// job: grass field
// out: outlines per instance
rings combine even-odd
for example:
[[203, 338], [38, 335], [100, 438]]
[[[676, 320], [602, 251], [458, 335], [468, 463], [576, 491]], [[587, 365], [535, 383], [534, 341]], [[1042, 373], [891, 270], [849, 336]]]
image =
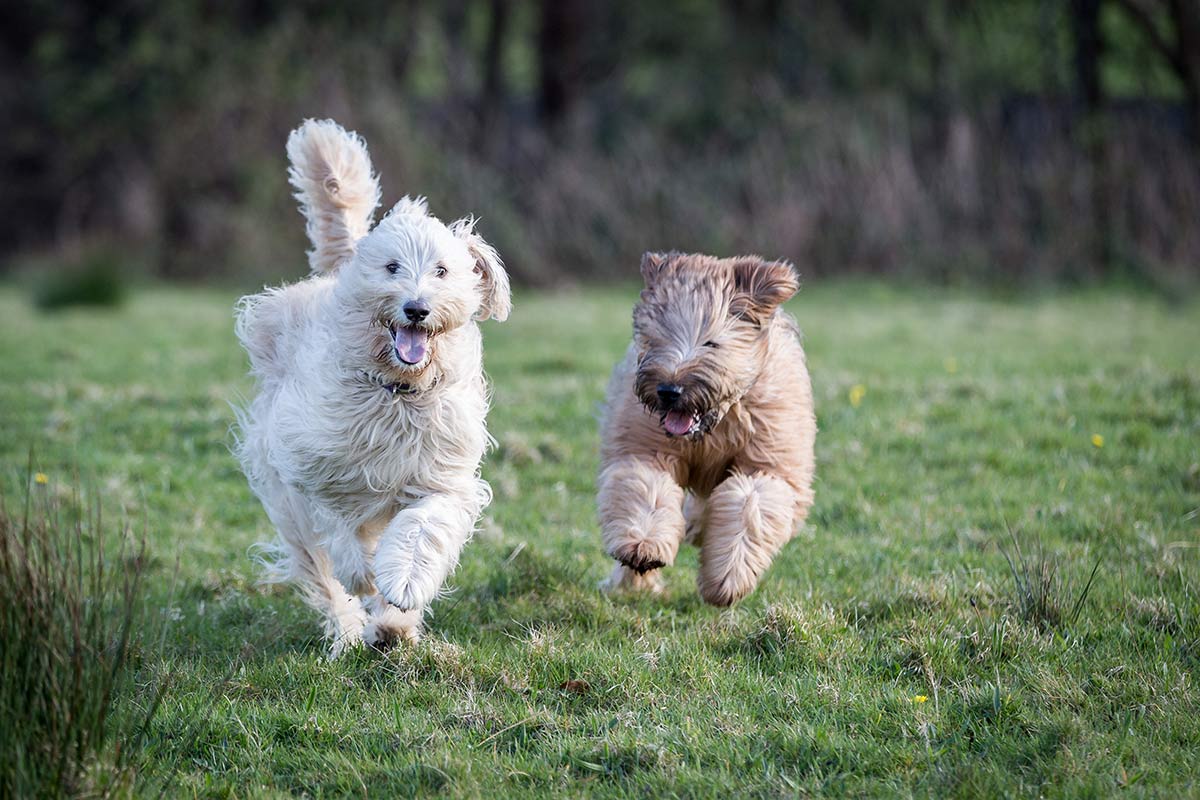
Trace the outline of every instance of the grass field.
[[485, 324], [487, 366], [496, 388], [490, 427], [499, 443], [483, 468], [497, 495], [419, 646], [382, 655], [366, 652], [326, 661], [316, 618], [287, 590], [258, 588], [248, 547], [272, 532], [229, 452], [230, 406], [251, 388], [232, 331], [233, 294], [181, 289], [139, 293], [121, 310], [38, 315], [15, 291], [0, 292], [0, 457], [6, 497], [22, 496], [29, 450], [49, 480], [34, 491], [68, 493], [73, 471], [150, 537], [153, 617], [166, 631], [141, 645], [141, 664], [169, 684], [145, 752], [148, 773], [170, 776], [175, 793], [205, 796], [311, 796], [734, 795], [1200, 796], [1200, 305], [1106, 292], [1001, 300], [937, 291], [843, 284], [809, 287], [790, 306], [805, 331], [819, 417], [817, 500], [808, 524], [778, 558], [755, 594], [730, 611], [705, 607], [695, 594], [695, 552], [685, 551], [660, 598], [608, 598], [595, 587], [608, 570], [595, 523], [596, 409], [608, 371], [625, 345], [634, 290], [519, 296], [510, 322]]

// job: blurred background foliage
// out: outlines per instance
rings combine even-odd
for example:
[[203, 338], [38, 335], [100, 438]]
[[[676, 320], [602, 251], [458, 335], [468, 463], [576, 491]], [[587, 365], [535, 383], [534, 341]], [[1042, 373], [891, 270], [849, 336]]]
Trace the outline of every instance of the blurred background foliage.
[[366, 136], [384, 183], [385, 207], [407, 192], [425, 194], [443, 218], [475, 212], [517, 279], [529, 286], [630, 277], [646, 248], [749, 252], [792, 258], [804, 274], [891, 273], [942, 281], [1087, 281], [1115, 276], [1175, 287], [1196, 284], [1200, 265], [1200, 5], [1196, 0], [844, 0], [672, 0], [668, 2], [561, 0], [403, 0], [338, 4], [291, 0], [58, 2], [23, 0], [0, 9], [0, 154], [6, 186], [0, 196], [0, 269], [88, 260], [87, 252], [119, 253], [127, 267], [154, 277], [252, 283], [302, 275], [303, 228], [286, 185], [283, 143], [289, 130], [305, 117], [332, 117]]

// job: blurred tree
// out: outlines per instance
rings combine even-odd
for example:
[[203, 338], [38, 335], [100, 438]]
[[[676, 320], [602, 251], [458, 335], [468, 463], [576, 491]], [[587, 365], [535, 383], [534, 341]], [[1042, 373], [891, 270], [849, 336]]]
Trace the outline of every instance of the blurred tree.
[[1101, 0], [1071, 0], [1072, 27], [1075, 41], [1074, 58], [1078, 92], [1087, 116], [1091, 117], [1102, 112], [1104, 103], [1104, 95], [1101, 79], [1100, 65], [1104, 52], [1104, 45], [1100, 27]]
[[512, 5], [511, 0], [489, 0], [490, 12], [486, 43], [482, 60], [482, 73], [483, 77], [480, 94], [477, 104], [478, 119], [475, 135], [475, 150], [483, 148], [500, 111], [508, 102], [504, 71], [503, 56], [510, 28]]
[[384, 38], [391, 43], [387, 50], [392, 75], [397, 85], [402, 85], [406, 78], [416, 46], [416, 37], [421, 16], [421, 0], [394, 0], [389, 6], [384, 24]]
[[1110, 205], [1109, 159], [1107, 152], [1107, 121], [1105, 113], [1105, 96], [1101, 79], [1101, 64], [1105, 50], [1100, 23], [1102, 0], [1071, 0], [1071, 12], [1077, 93], [1083, 109], [1082, 120], [1078, 135], [1087, 158], [1089, 173], [1091, 220], [1088, 268], [1104, 269], [1113, 262], [1113, 232]]
[[[531, 275], [594, 269], [650, 236], [722, 249], [784, 241], [786, 251], [827, 265], [868, 264], [887, 269], [939, 248], [1015, 265], [1107, 261], [1113, 251], [1175, 262], [1200, 252], [1200, 234], [1188, 236], [1200, 196], [1200, 0], [844, 0], [838, 4], [810, 0], [403, 0], [334, 5], [312, 0], [94, 0], [29, 0], [0, 4], [0, 163], [8, 184], [0, 197], [0, 252], [106, 236], [157, 259], [159, 273], [174, 275], [272, 261], [282, 244], [300, 246], [283, 177], [281, 141], [302, 116], [333, 116], [368, 135], [381, 168], [430, 194], [477, 207], [481, 198]], [[1181, 119], [1188, 119], [1196, 154], [1179, 156]]]
[[447, 51], [443, 62], [448, 80], [448, 93], [450, 102], [457, 104], [465, 103], [471, 93], [469, 88], [471, 81], [470, 69], [474, 64], [474, 59], [471, 55], [468, 38], [468, 28], [470, 0], [442, 0], [440, 19], [443, 37]]
[[586, 26], [584, 17], [588, 6], [587, 0], [542, 0], [538, 49], [540, 54], [538, 111], [543, 124], [554, 129], [568, 114], [580, 95], [583, 70], [583, 42]]
[[1195, 149], [1200, 153], [1200, 0], [1115, 0], [1138, 27], [1149, 42], [1171, 67], [1183, 87], [1187, 105], [1191, 136]]

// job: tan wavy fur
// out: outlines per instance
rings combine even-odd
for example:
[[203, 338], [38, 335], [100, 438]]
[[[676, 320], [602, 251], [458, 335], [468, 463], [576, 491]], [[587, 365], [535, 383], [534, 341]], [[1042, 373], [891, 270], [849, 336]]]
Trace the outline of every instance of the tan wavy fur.
[[660, 589], [662, 568], [672, 563], [684, 538], [700, 547], [699, 591], [707, 602], [727, 606], [752, 592], [771, 561], [804, 520], [813, 501], [815, 417], [809, 376], [796, 322], [778, 307], [799, 289], [794, 269], [786, 262], [768, 262], [756, 256], [720, 259], [711, 256], [649, 253], [641, 261], [646, 286], [634, 311], [634, 339], [610, 380], [603, 420], [598, 502], [604, 548], [618, 562], [608, 583], [610, 588]]

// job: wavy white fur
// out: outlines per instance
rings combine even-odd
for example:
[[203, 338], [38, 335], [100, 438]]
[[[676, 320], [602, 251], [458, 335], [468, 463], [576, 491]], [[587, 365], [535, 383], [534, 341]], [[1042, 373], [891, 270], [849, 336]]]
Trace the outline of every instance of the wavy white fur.
[[[447, 226], [429, 214], [424, 200], [403, 198], [372, 230], [368, 226], [380, 192], [363, 140], [330, 121], [308, 121], [289, 137], [290, 172], [314, 248], [310, 254], [313, 277], [240, 300], [235, 331], [249, 355], [259, 393], [239, 415], [238, 455], [251, 486], [279, 533], [275, 542], [261, 546], [269, 580], [299, 583], [306, 600], [323, 614], [333, 655], [362, 641], [379, 645], [418, 638], [424, 609], [436, 598], [492, 494], [480, 475], [480, 462], [491, 440], [485, 428], [488, 399], [477, 319], [506, 319], [510, 309], [509, 281], [497, 253], [476, 233], [470, 217]], [[423, 304], [428, 315], [415, 323], [404, 307]]]
[[377, 177], [373, 173], [365, 141], [330, 120], [318, 121], [312, 120], [292, 132], [287, 143], [287, 153], [290, 161], [289, 176], [307, 223], [306, 231], [315, 248], [308, 253], [313, 274], [331, 271], [353, 253], [354, 244], [368, 232], [373, 214], [380, 201], [381, 193]]

